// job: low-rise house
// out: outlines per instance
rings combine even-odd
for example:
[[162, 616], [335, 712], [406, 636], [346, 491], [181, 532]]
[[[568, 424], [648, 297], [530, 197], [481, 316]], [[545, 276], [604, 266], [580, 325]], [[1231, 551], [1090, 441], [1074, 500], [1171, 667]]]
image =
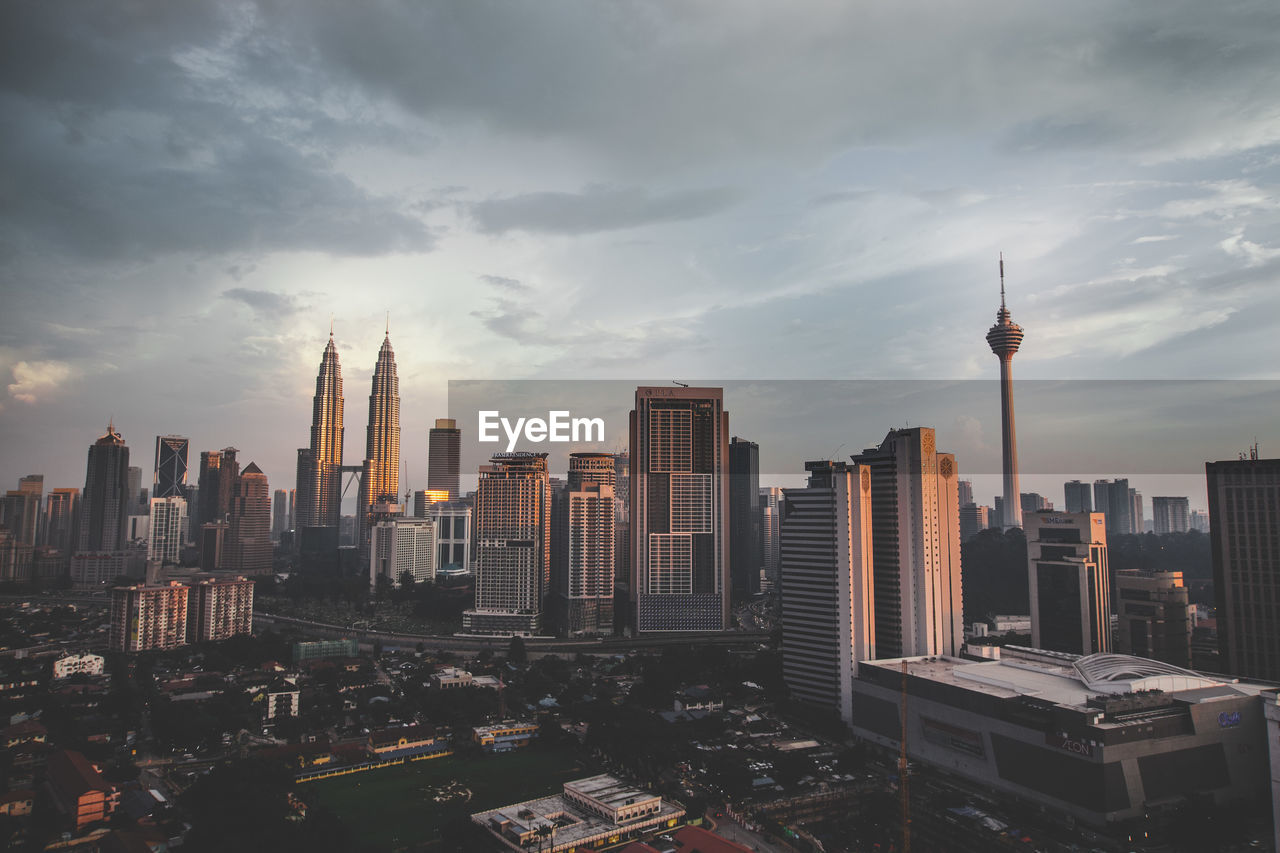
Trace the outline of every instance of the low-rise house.
[[55, 661], [52, 668], [52, 675], [55, 680], [60, 680], [79, 674], [94, 676], [101, 675], [105, 672], [105, 661], [102, 656], [91, 654], [84, 654], [80, 655], [67, 655]]
[[55, 807], [78, 830], [94, 822], [105, 820], [113, 812], [117, 798], [112, 787], [80, 752], [68, 750], [62, 750], [52, 754], [47, 762], [45, 786]]
[[367, 746], [368, 753], [376, 759], [401, 758], [436, 751], [436, 738], [434, 730], [430, 725], [416, 725], [376, 730], [370, 733]]
[[504, 721], [503, 723], [473, 728], [473, 739], [484, 751], [493, 753], [509, 751], [527, 746], [538, 735], [539, 725], [536, 721]]

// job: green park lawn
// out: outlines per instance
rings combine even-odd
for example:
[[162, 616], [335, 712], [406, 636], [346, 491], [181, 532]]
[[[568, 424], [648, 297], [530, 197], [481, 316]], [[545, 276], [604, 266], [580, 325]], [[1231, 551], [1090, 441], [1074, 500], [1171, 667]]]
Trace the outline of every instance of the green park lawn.
[[[566, 751], [540, 749], [536, 746], [504, 754], [446, 757], [301, 784], [297, 791], [306, 798], [318, 797], [319, 804], [332, 810], [352, 832], [358, 849], [389, 850], [414, 847], [438, 838], [440, 825], [469, 814], [558, 792], [566, 780], [588, 776], [599, 771], [584, 765], [579, 757]], [[446, 802], [436, 802], [434, 797], [443, 794]]]

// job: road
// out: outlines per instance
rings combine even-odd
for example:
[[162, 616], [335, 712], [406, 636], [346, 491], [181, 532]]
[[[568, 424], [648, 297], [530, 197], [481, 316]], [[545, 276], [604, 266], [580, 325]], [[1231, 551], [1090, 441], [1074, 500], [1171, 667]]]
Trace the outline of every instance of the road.
[[794, 848], [751, 831], [726, 816], [717, 820], [710, 821], [713, 825], [713, 831], [718, 834], [753, 851], [760, 853], [795, 853]]

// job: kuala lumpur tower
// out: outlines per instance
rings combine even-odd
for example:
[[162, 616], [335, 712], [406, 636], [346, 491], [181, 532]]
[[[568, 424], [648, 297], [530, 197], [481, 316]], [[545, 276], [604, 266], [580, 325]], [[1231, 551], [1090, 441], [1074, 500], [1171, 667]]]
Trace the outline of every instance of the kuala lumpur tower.
[[341, 511], [341, 481], [343, 457], [343, 410], [344, 404], [341, 371], [331, 323], [330, 337], [323, 354], [317, 377], [313, 408], [310, 449], [304, 470], [299, 470], [298, 482], [306, 488], [299, 501], [299, 528], [306, 526], [339, 527]]
[[1011, 314], [1005, 304], [1004, 271], [1002, 253], [999, 262], [1001, 294], [1001, 306], [997, 313], [997, 322], [988, 331], [986, 339], [991, 349], [1000, 361], [1003, 467], [1002, 530], [1022, 525], [1018, 472], [1011, 369], [1012, 360], [1024, 337], [1023, 329], [1011, 321]]
[[398, 502], [400, 459], [400, 433], [398, 380], [394, 355], [389, 339], [389, 321], [387, 331], [380, 349], [373, 375], [369, 406], [366, 452], [361, 479], [359, 521], [359, 542], [362, 548], [367, 546], [377, 504], [394, 504]]

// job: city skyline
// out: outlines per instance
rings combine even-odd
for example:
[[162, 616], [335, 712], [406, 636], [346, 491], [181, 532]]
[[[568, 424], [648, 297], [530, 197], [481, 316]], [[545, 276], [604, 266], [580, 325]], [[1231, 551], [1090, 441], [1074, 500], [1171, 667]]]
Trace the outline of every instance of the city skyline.
[[[277, 483], [289, 483], [298, 409], [310, 397], [314, 347], [332, 313], [351, 388], [369, 383], [386, 309], [408, 340], [432, 342], [398, 352], [410, 484], [425, 483], [425, 429], [444, 412], [447, 378], [660, 375], [987, 378], [992, 359], [976, 332], [990, 324], [992, 259], [1003, 249], [1018, 322], [1034, 333], [1018, 355], [1018, 378], [1272, 377], [1277, 362], [1275, 196], [1280, 128], [1273, 119], [1276, 10], [1268, 4], [1169, 4], [1154, 27], [1141, 10], [1094, 3], [1068, 17], [1049, 9], [1012, 8], [980, 20], [944, 13], [923, 33], [910, 3], [876, 12], [815, 6], [802, 16], [759, 4], [737, 9], [728, 35], [715, 7], [638, 14], [629, 9], [569, 10], [386, 10], [357, 47], [336, 34], [352, 31], [352, 10], [198, 5], [178, 10], [98, 8], [74, 28], [47, 7], [8, 8], [6, 33], [27, 33], [46, 47], [13, 44], [3, 103], [17, 196], [44, 202], [6, 205], [0, 224], [9, 270], [0, 327], [0, 431], [15, 438], [0, 463], [0, 480], [43, 467], [52, 485], [76, 483], [54, 467], [60, 449], [85, 444], [89, 427], [113, 416], [140, 449], [147, 434], [190, 434], [193, 448], [244, 446]], [[516, 102], [506, 94], [515, 69], [531, 91], [556, 94]], [[196, 410], [200, 424], [175, 423], [174, 413]], [[104, 43], [86, 35], [95, 26], [115, 34]], [[799, 334], [806, 346], [771, 346]], [[618, 40], [634, 30], [638, 53]]]

